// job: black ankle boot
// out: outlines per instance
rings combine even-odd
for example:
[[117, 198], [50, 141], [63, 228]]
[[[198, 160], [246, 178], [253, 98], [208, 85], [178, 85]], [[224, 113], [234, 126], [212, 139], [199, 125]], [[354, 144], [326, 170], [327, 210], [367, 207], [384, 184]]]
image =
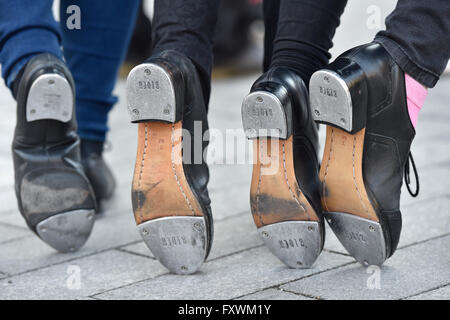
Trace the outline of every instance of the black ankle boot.
[[86, 140], [82, 139], [80, 147], [82, 164], [85, 172], [93, 188], [98, 205], [102, 200], [111, 198], [114, 193], [116, 185], [116, 182], [111, 170], [104, 160], [102, 155], [103, 153], [104, 143], [99, 141]]
[[[209, 143], [201, 138], [208, 127], [205, 100], [197, 69], [188, 58], [178, 52], [170, 50], [151, 57], [147, 62], [136, 67], [130, 73], [127, 83], [127, 93], [129, 112], [132, 122], [138, 123], [138, 149], [132, 189], [132, 200], [135, 217], [139, 230], [147, 245], [161, 263], [174, 273], [187, 274], [197, 271], [209, 254], [213, 235], [213, 224], [207, 186], [209, 175], [207, 164], [203, 161], [203, 152]], [[190, 135], [182, 136], [182, 128]], [[202, 130], [193, 130], [196, 124]]]
[[31, 230], [35, 232], [42, 240], [57, 250], [64, 252], [77, 250], [87, 241], [93, 227], [96, 204], [92, 189], [80, 163], [79, 141], [76, 131], [76, 122], [74, 114], [74, 86], [71, 74], [62, 61], [49, 54], [41, 54], [31, 59], [25, 67], [15, 85], [17, 101], [17, 121], [12, 148], [15, 172], [15, 188], [19, 209]]
[[294, 72], [285, 68], [276, 67], [263, 74], [254, 84], [249, 95], [245, 98], [242, 108], [243, 125], [249, 139], [253, 139], [255, 161], [251, 187], [251, 208], [254, 220], [260, 235], [271, 252], [291, 268], [308, 268], [314, 263], [323, 248], [324, 238], [324, 224], [321, 211], [318, 174], [319, 166], [317, 157], [318, 141], [317, 128], [310, 113], [308, 93], [303, 80]]
[[349, 50], [324, 69], [317, 72], [312, 76], [310, 83], [311, 108], [316, 121], [327, 125], [327, 139], [321, 169], [320, 177], [322, 184], [322, 200], [325, 217], [338, 238], [347, 250], [360, 262], [366, 265], [380, 265], [395, 252], [399, 240], [401, 228], [400, 195], [404, 168], [409, 166], [410, 146], [415, 135], [415, 131], [408, 115], [405, 86], [405, 74], [381, 45], [372, 43]]

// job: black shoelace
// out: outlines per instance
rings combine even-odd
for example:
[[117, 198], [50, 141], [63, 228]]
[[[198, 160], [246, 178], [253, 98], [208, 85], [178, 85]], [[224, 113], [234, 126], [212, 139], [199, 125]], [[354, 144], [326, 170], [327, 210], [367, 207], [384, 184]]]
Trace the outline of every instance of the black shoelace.
[[[409, 151], [408, 159], [406, 163], [404, 171], [404, 175], [406, 186], [408, 190], [408, 191], [412, 197], [416, 197], [419, 193], [419, 189], [420, 187], [419, 182], [419, 178], [415, 163], [412, 155]], [[412, 191], [410, 186], [411, 182], [410, 177], [410, 163], [412, 166], [415, 178], [416, 184], [415, 192]]]

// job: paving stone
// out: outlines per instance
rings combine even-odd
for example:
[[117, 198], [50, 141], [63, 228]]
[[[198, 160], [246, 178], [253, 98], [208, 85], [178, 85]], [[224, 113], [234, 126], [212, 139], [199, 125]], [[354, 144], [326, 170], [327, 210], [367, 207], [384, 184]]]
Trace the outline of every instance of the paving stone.
[[167, 272], [160, 264], [153, 260], [144, 258], [113, 250], [93, 256], [87, 257], [66, 263], [53, 266], [7, 279], [0, 280], [0, 299], [75, 299], [83, 297], [87, 297], [107, 290], [154, 277]]
[[[354, 264], [319, 274], [313, 277], [298, 280], [282, 286], [281, 288], [294, 292], [301, 293], [326, 299], [398, 299], [410, 296], [449, 282], [450, 276], [450, 235], [438, 239], [432, 240], [403, 249], [397, 251], [383, 266], [380, 273], [376, 267], [365, 268], [358, 264]], [[377, 289], [377, 281], [370, 281], [377, 278], [379, 274], [379, 289]]]
[[35, 236], [28, 237], [14, 241], [0, 244], [0, 270], [12, 275], [44, 267], [98, 252], [132, 243], [141, 239], [137, 231], [135, 224], [134, 219], [127, 215], [109, 219], [99, 219], [96, 223], [90, 238], [86, 244], [78, 251], [74, 253], [61, 254], [51, 248]]
[[430, 291], [408, 298], [408, 300], [450, 300], [450, 284], [435, 290]]
[[[244, 213], [234, 217], [215, 223], [214, 238], [213, 245], [208, 260], [212, 260], [240, 251], [262, 245], [262, 241], [258, 235], [250, 213]], [[126, 251], [149, 257], [154, 257], [143, 241], [138, 243], [120, 248]]]
[[0, 223], [14, 227], [12, 228], [17, 228], [28, 229], [28, 227], [24, 219], [20, 213], [17, 208], [4, 212], [0, 213]]
[[239, 300], [314, 300], [311, 298], [309, 298], [301, 295], [295, 294], [278, 289], [268, 289], [253, 294], [247, 295], [238, 299]]
[[31, 231], [27, 230], [28, 229], [14, 227], [7, 225], [1, 224], [0, 222], [0, 244], [18, 239], [28, 236], [31, 236]]
[[0, 202], [2, 205], [0, 209], [0, 222], [1, 220], [2, 214], [5, 212], [14, 211], [18, 211], [17, 206], [17, 201], [15, 195], [14, 187], [12, 185], [8, 185], [0, 188]]
[[220, 191], [216, 192], [210, 194], [211, 202], [211, 207], [214, 217], [219, 220], [229, 217], [241, 212], [250, 212], [250, 185], [236, 185]]
[[265, 289], [269, 287], [316, 273], [348, 263], [350, 259], [344, 256], [325, 252], [320, 257], [312, 269], [300, 270], [288, 269], [264, 247], [260, 247], [226, 257], [206, 263], [198, 274], [189, 276], [180, 276], [169, 274], [95, 296], [96, 298], [105, 299], [197, 299], [232, 299]]

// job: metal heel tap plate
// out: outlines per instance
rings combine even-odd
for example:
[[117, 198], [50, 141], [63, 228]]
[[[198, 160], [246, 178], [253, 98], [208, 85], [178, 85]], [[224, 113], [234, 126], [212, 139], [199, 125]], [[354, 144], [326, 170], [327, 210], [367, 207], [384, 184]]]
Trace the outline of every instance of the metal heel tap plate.
[[329, 70], [321, 70], [314, 73], [310, 81], [310, 103], [314, 120], [321, 123], [331, 124], [347, 131], [347, 132], [351, 132], [353, 128], [353, 123], [352, 114], [353, 116], [351, 94], [345, 82], [336, 72]]
[[286, 115], [281, 103], [279, 99], [272, 93], [261, 91], [257, 91], [249, 94], [245, 99], [242, 106], [242, 116], [243, 126], [247, 136], [250, 140], [259, 137], [271, 137], [283, 139], [288, 139], [288, 129]]
[[28, 93], [26, 109], [26, 120], [30, 122], [38, 120], [49, 119], [57, 120], [63, 122], [67, 122], [71, 120], [73, 112], [74, 96], [72, 88], [67, 80], [63, 77], [57, 74], [45, 74], [38, 77], [32, 84]]

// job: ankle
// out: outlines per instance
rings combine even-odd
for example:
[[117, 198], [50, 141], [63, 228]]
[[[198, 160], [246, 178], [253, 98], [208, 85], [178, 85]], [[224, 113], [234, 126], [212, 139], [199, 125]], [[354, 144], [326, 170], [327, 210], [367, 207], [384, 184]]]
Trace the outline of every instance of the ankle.
[[104, 141], [97, 141], [93, 140], [81, 139], [80, 142], [81, 157], [84, 158], [93, 155], [100, 157], [101, 157], [103, 152], [104, 146]]
[[424, 104], [426, 98], [428, 93], [428, 89], [414, 79], [412, 77], [405, 73], [405, 82], [407, 101], [408, 112], [410, 117], [411, 122], [415, 129], [420, 110]]

